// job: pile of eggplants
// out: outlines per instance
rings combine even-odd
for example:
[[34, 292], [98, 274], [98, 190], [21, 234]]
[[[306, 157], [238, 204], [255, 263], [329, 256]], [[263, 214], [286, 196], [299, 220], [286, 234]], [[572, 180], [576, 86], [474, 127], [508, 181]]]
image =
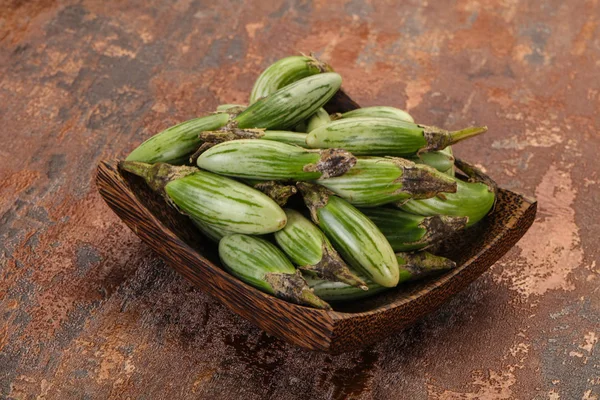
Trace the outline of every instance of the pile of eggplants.
[[[490, 212], [496, 200], [496, 187], [492, 180], [472, 165], [454, 158], [450, 145], [485, 132], [487, 127], [470, 127], [455, 131], [419, 124], [405, 111], [389, 106], [365, 107], [341, 114], [328, 114], [323, 107], [341, 87], [342, 79], [329, 65], [311, 56], [285, 57], [270, 66], [258, 77], [247, 105], [225, 104], [218, 107], [215, 113], [183, 122], [153, 136], [137, 147], [119, 165], [121, 169], [144, 178], [148, 185], [164, 197], [166, 207], [172, 207], [189, 217], [201, 233], [218, 244], [219, 256], [225, 269], [248, 284], [287, 301], [328, 310], [331, 302], [360, 300], [407, 282], [448, 271], [456, 266], [453, 261], [426, 251], [445, 239], [477, 223]], [[464, 180], [454, 175], [456, 166], [470, 179]], [[304, 201], [288, 202], [295, 195]]]

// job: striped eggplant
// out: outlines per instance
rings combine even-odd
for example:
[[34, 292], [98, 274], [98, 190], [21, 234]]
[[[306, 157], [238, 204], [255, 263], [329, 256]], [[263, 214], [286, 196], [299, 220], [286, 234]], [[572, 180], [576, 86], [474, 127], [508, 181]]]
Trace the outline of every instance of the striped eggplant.
[[265, 130], [260, 138], [264, 140], [270, 140], [297, 146], [305, 148], [307, 147], [306, 142], [306, 138], [307, 134], [305, 133], [287, 131]]
[[234, 234], [225, 237], [219, 241], [219, 256], [226, 269], [241, 280], [265, 292], [290, 302], [322, 309], [331, 309], [327, 303], [317, 297], [299, 272], [276, 246], [266, 240], [246, 235]]
[[232, 140], [249, 139], [257, 139], [270, 140], [306, 148], [306, 133], [290, 131], [255, 129], [241, 129], [233, 127], [227, 127], [214, 131], [205, 131], [199, 134], [201, 141], [209, 145], [203, 147], [200, 153], [217, 144]]
[[286, 223], [285, 212], [271, 199], [264, 194], [241, 183], [234, 180], [192, 167], [177, 167], [162, 163], [152, 165], [144, 163], [125, 161], [120, 163], [120, 168], [144, 178], [150, 187], [164, 196], [168, 203], [176, 207], [180, 212], [200, 221], [233, 233], [261, 234], [272, 233], [284, 227]]
[[[396, 254], [397, 261], [399, 266], [399, 283], [418, 280], [435, 274], [455, 268], [456, 264], [447, 258], [436, 256], [427, 252], [419, 252], [417, 253], [400, 253]], [[336, 302], [356, 300], [372, 296], [390, 289], [375, 283], [368, 278], [364, 278], [369, 290], [365, 291], [359, 289], [341, 282], [333, 282], [317, 279], [307, 276], [306, 280], [317, 296], [326, 301]]]
[[340, 119], [309, 132], [306, 140], [309, 148], [340, 148], [350, 151], [356, 155], [410, 156], [427, 151], [439, 150], [465, 139], [485, 132], [487, 127], [472, 127], [452, 132], [436, 128], [393, 119], [369, 117], [360, 117], [356, 118]]
[[327, 112], [324, 108], [319, 108], [308, 120], [307, 125], [306, 132], [310, 132], [323, 125], [325, 125], [331, 122], [331, 118]]
[[307, 77], [325, 72], [333, 72], [333, 69], [327, 64], [319, 60], [313, 56], [292, 56], [281, 59], [272, 64], [266, 69], [261, 74], [256, 81], [250, 95], [250, 105], [261, 98], [265, 97], [290, 84]]
[[196, 150], [201, 143], [201, 139], [198, 136], [201, 132], [209, 130], [216, 130], [226, 125], [229, 120], [229, 115], [226, 113], [218, 113], [187, 121], [169, 128], [155, 135], [144, 142], [129, 154], [126, 159], [128, 161], [133, 161], [149, 163], [154, 163], [163, 162], [173, 164], [182, 164], [186, 162], [191, 154]]
[[380, 208], [360, 209], [382, 232], [392, 247], [394, 251], [412, 251], [426, 248], [450, 236], [456, 232], [465, 228], [467, 221], [467, 217], [435, 216], [428, 216], [428, 217], [416, 215], [397, 209], [378, 207]]
[[365, 281], [368, 290], [363, 290], [354, 286], [352, 286], [342, 282], [334, 282], [317, 278], [306, 273], [304, 276], [307, 283], [317, 296], [327, 302], [337, 302], [350, 301], [368, 298], [385, 291], [392, 289], [375, 283], [367, 277], [360, 274], [357, 274], [361, 279]]
[[416, 200], [410, 200], [403, 204], [397, 204], [401, 209], [410, 213], [426, 216], [442, 215], [462, 217], [468, 217], [467, 227], [471, 226], [479, 221], [488, 214], [495, 204], [497, 187], [494, 181], [482, 172], [471, 165], [461, 160], [456, 159], [456, 164], [458, 168], [469, 176], [472, 182], [466, 182], [454, 177], [457, 184], [457, 189], [456, 193], [450, 193], [441, 195], [430, 199]]
[[[394, 107], [382, 106], [374, 106], [361, 108], [341, 114], [336, 114], [335, 119], [365, 117], [373, 117], [393, 119], [414, 123], [413, 117], [405, 111]], [[450, 145], [444, 149], [438, 151], [426, 152], [409, 158], [413, 162], [426, 164], [435, 168], [440, 171], [453, 176], [453, 169], [454, 159]]]
[[362, 272], [376, 283], [386, 287], [394, 287], [398, 282], [399, 276], [398, 265], [393, 250], [383, 234], [379, 230], [368, 218], [353, 206], [344, 200], [334, 195], [327, 189], [319, 185], [298, 181], [297, 186], [304, 198], [305, 203], [310, 211], [312, 220], [319, 226], [350, 266]]
[[366, 107], [360, 108], [341, 114], [335, 115], [336, 119], [352, 118], [363, 117], [372, 117], [394, 119], [409, 122], [414, 122], [413, 117], [407, 112], [403, 110], [393, 107], [385, 106], [372, 106], [370, 107]]
[[216, 110], [216, 113], [225, 113], [229, 115], [230, 119], [234, 118], [242, 112], [248, 107], [244, 105], [230, 104], [222, 104], [224, 105], [219, 105]]
[[355, 165], [344, 174], [340, 176], [317, 180], [318, 183], [354, 205], [360, 207], [374, 207], [384, 204], [414, 198], [430, 198], [441, 192], [456, 192], [456, 184], [452, 178], [426, 165], [417, 164], [401, 158], [359, 157]]
[[242, 129], [251, 128], [278, 129], [284, 130], [293, 127], [310, 116], [327, 102], [340, 88], [342, 80], [339, 74], [331, 72], [327, 72], [304, 78], [282, 88], [256, 101], [233, 119], [232, 124]]
[[356, 158], [346, 151], [334, 149], [318, 150], [310, 150], [274, 141], [255, 139], [247, 139], [243, 140], [235, 140], [221, 143], [203, 152], [197, 160], [197, 167], [223, 175], [244, 178], [264, 180], [311, 180], [341, 175], [350, 169], [356, 162]]
[[283, 229], [275, 233], [274, 237], [278, 245], [299, 269], [311, 272], [322, 279], [341, 282], [367, 290], [364, 282], [350, 271], [348, 267], [319, 228], [297, 211], [290, 209], [285, 209], [287, 224]]
[[248, 185], [262, 192], [275, 201], [278, 205], [282, 207], [288, 202], [289, 198], [297, 193], [296, 187], [292, 185], [288, 185], [282, 182], [272, 180], [270, 181], [265, 181], [249, 179], [243, 179], [242, 181]]
[[425, 251], [419, 251], [421, 252], [409, 253], [402, 252], [396, 254], [397, 260], [400, 267], [400, 281], [403, 282], [415, 281], [441, 272], [450, 270], [456, 268], [456, 263], [453, 261], [447, 258], [435, 255]]

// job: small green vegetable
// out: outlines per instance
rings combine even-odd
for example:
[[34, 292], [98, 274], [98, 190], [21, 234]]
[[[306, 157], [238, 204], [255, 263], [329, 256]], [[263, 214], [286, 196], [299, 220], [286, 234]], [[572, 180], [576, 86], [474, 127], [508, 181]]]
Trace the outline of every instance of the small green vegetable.
[[325, 109], [319, 108], [308, 120], [306, 132], [310, 132], [321, 126], [325, 125], [331, 122], [331, 118]]
[[398, 265], [393, 250], [385, 237], [372, 221], [345, 200], [331, 194], [331, 192], [321, 186], [300, 181], [297, 185], [304, 198], [305, 203], [310, 210], [312, 219], [333, 243], [335, 248], [350, 265], [380, 285], [388, 287], [393, 287], [397, 285], [399, 277]]
[[[431, 275], [449, 270], [456, 267], [455, 263], [447, 258], [436, 256], [427, 252], [420, 252], [416, 253], [400, 253], [396, 254], [397, 261], [399, 266], [399, 283], [418, 280]], [[369, 289], [365, 291], [341, 282], [333, 282], [317, 279], [307, 276], [306, 280], [309, 286], [313, 289], [315, 294], [324, 300], [333, 302], [350, 301], [366, 298], [390, 289], [373, 282], [369, 278], [363, 277]]]
[[310, 116], [327, 102], [340, 88], [342, 80], [339, 74], [331, 72], [326, 72], [304, 78], [288, 85], [258, 100], [249, 106], [233, 120], [237, 127], [242, 129], [251, 128], [276, 129], [284, 130], [293, 127]]
[[228, 271], [245, 282], [267, 293], [272, 294], [279, 298], [295, 303], [322, 309], [332, 309], [329, 305], [315, 295], [313, 291], [308, 286], [302, 276], [278, 248], [265, 240], [247, 235], [234, 234], [224, 237], [219, 243], [219, 257]]
[[265, 97], [290, 84], [307, 77], [325, 72], [332, 72], [333, 70], [329, 65], [312, 56], [292, 56], [281, 59], [271, 65], [261, 73], [254, 85], [250, 97], [250, 105], [261, 98]]
[[284, 211], [271, 199], [264, 194], [241, 183], [234, 180], [192, 167], [177, 167], [162, 163], [152, 165], [143, 163], [126, 161], [120, 163], [120, 168], [144, 178], [150, 187], [163, 195], [169, 204], [173, 205], [181, 212], [197, 220], [229, 232], [253, 234], [264, 234], [274, 232], [284, 227], [286, 223], [286, 217]]
[[415, 215], [398, 209], [378, 207], [361, 210], [381, 231], [395, 251], [409, 251], [423, 249], [448, 237], [456, 232], [465, 228], [467, 223], [468, 217], [434, 216], [426, 216]]
[[355, 165], [344, 174], [340, 176], [317, 180], [317, 182], [354, 205], [360, 207], [373, 207], [388, 203], [415, 198], [430, 198], [441, 192], [456, 192], [456, 184], [452, 178], [426, 165], [417, 164], [401, 158], [359, 157]]
[[346, 264], [340, 257], [324, 234], [311, 222], [295, 210], [285, 209], [288, 222], [284, 228], [273, 235], [278, 245], [299, 268], [305, 271], [310, 271], [323, 279], [344, 282], [350, 285], [360, 287], [367, 290], [364, 282], [351, 272]]
[[355, 118], [339, 119], [310, 132], [307, 137], [307, 145], [312, 148], [339, 148], [347, 150], [356, 155], [373, 155], [405, 157], [428, 151], [439, 150], [465, 139], [484, 133], [488, 129], [484, 127], [474, 127], [452, 132], [441, 129], [388, 118], [361, 117]]
[[311, 180], [341, 175], [350, 169], [356, 163], [356, 158], [346, 151], [333, 149], [317, 150], [310, 150], [274, 141], [257, 139], [243, 139], [230, 141], [218, 144], [202, 153], [197, 160], [198, 167], [221, 175], [262, 180]]
[[218, 113], [190, 120], [169, 128], [155, 135], [144, 142], [128, 155], [126, 161], [135, 161], [149, 163], [155, 163], [162, 162], [176, 165], [185, 163], [193, 152], [199, 147], [202, 142], [198, 135], [204, 131], [216, 130], [226, 125], [229, 120], [229, 115], [225, 113]]
[[457, 188], [456, 193], [449, 193], [429, 199], [417, 200], [411, 200], [402, 204], [396, 204], [403, 210], [415, 214], [426, 216], [442, 215], [462, 217], [468, 217], [467, 227], [471, 226], [479, 221], [488, 214], [495, 204], [496, 196], [496, 184], [486, 175], [481, 171], [461, 160], [457, 159], [456, 164], [461, 170], [471, 177], [472, 182], [466, 182], [456, 178]]

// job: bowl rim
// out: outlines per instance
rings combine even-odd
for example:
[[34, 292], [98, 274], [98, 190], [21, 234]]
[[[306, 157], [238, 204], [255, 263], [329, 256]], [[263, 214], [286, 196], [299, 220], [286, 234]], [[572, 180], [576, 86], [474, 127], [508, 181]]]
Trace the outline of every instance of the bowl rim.
[[[335, 354], [365, 346], [409, 325], [422, 316], [437, 309], [442, 302], [468, 285], [505, 253], [526, 231], [533, 221], [537, 207], [536, 201], [520, 194], [504, 189], [498, 189], [519, 198], [520, 207], [510, 213], [512, 224], [505, 224], [499, 232], [473, 256], [453, 270], [432, 279], [414, 293], [396, 298], [390, 302], [366, 311], [350, 312], [331, 310], [321, 310], [291, 303], [261, 291], [233, 276], [207, 258], [160, 220], [132, 189], [131, 182], [118, 167], [117, 160], [105, 160], [98, 165], [96, 183], [102, 198], [124, 223], [143, 241], [157, 252], [166, 263], [194, 285], [231, 310], [269, 333], [295, 345], [311, 350], [322, 351]], [[518, 230], [516, 235], [509, 236], [511, 246], [501, 246], [502, 251], [489, 257], [487, 261], [478, 263], [478, 258], [492, 249], [522, 221], [526, 224], [525, 229]], [[150, 233], [154, 229], [170, 243], [159, 242]], [[181, 260], [201, 266], [203, 271], [192, 268]], [[172, 261], [173, 254], [165, 250], [169, 248], [177, 252], [177, 261]], [[412, 302], [415, 306], [409, 314], [402, 313]], [[371, 325], [375, 319], [384, 320], [384, 325]], [[252, 302], [251, 306], [237, 303], [239, 299]], [[237, 291], [234, 295], [227, 291], [228, 287]], [[465, 275], [465, 279], [456, 279], [461, 273]], [[470, 267], [474, 268], [471, 275], [467, 271]], [[258, 306], [261, 312], [256, 312], [254, 306]]]
[[[390, 303], [382, 304], [370, 310], [353, 312], [330, 310], [322, 310], [285, 301], [262, 291], [238, 279], [205, 257], [156, 217], [152, 211], [139, 201], [136, 193], [131, 190], [123, 172], [118, 167], [118, 160], [102, 160], [98, 166], [98, 170], [105, 168], [118, 172], [119, 177], [126, 186], [127, 191], [139, 207], [143, 208], [154, 224], [178, 242], [180, 246], [185, 246], [189, 252], [192, 252], [201, 264], [220, 276], [228, 280], [232, 280], [261, 296], [265, 300], [275, 301], [293, 309], [297, 308], [303, 311], [310, 310], [330, 319], [332, 323], [339, 320], [357, 318], [382, 314], [403, 306], [427, 294], [433, 290], [447, 284], [469, 267], [482, 255], [497, 244], [500, 239], [508, 232], [519, 219], [513, 219], [511, 224], [507, 224], [499, 233], [476, 254], [457, 267], [439, 276], [430, 278], [426, 284], [417, 291], [410, 295], [398, 298]], [[537, 205], [537, 201], [525, 195], [507, 189], [499, 188], [499, 191], [508, 192], [516, 195], [522, 199], [522, 204], [514, 214], [521, 218], [529, 208]]]

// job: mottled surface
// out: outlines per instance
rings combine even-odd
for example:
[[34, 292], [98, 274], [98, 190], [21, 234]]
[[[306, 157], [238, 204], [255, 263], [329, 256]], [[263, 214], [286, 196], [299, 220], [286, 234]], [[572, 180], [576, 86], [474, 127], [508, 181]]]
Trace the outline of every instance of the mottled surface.
[[[0, 398], [95, 399], [113, 398], [302, 399], [308, 398], [411, 399], [598, 399], [600, 395], [600, 263], [597, 243], [600, 230], [597, 208], [600, 203], [598, 150], [600, 146], [600, 4], [596, 1], [519, 1], [513, 0], [439, 2], [314, 2], [276, 1], [259, 3], [191, 1], [33, 1], [2, 0], [0, 11]], [[478, 281], [437, 312], [407, 330], [371, 348], [334, 357], [300, 350], [266, 335], [191, 286], [157, 259], [107, 208], [91, 183], [98, 160], [127, 154], [141, 140], [171, 124], [212, 110], [217, 104], [244, 102], [258, 73], [272, 61], [292, 52], [315, 50], [344, 76], [344, 87], [361, 105], [388, 104], [406, 107], [421, 122], [453, 128], [477, 122], [489, 125], [488, 135], [455, 147], [458, 155], [481, 164], [503, 186], [539, 198], [538, 220], [520, 243]]]

